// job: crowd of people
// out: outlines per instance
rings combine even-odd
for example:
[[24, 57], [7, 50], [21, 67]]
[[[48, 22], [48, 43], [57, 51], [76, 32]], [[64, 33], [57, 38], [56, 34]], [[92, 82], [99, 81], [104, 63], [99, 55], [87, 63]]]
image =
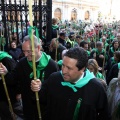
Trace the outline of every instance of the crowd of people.
[[[47, 40], [50, 42], [46, 43], [46, 34], [45, 25], [43, 28], [43, 36], [41, 40], [37, 36], [33, 35], [34, 45], [34, 50], [36, 70], [36, 75], [37, 77], [34, 81], [33, 64], [33, 53], [30, 35], [25, 35], [22, 41], [21, 46], [17, 46], [15, 39], [10, 42], [10, 49], [8, 52], [0, 51], [0, 75], [4, 76], [8, 91], [15, 115], [17, 120], [17, 116], [24, 120], [40, 120], [38, 112], [35, 93], [38, 92], [39, 97], [40, 109], [42, 120], [120, 120], [120, 86], [119, 88], [120, 80], [120, 72], [119, 74], [120, 66], [120, 25], [118, 24], [116, 25], [112, 23], [106, 24], [100, 23], [85, 24], [76, 31], [74, 27], [70, 24], [64, 22], [64, 29], [57, 23], [57, 19], [53, 18], [52, 29], [52, 40]], [[10, 111], [8, 102], [1, 77], [0, 80], [0, 120], [12, 120], [13, 118]], [[18, 107], [21, 106], [20, 115], [15, 109], [17, 102]]]

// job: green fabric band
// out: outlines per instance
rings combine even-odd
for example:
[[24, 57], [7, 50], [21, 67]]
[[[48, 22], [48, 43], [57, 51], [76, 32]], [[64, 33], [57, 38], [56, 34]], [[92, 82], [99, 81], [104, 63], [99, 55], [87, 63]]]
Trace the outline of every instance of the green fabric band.
[[99, 72], [98, 73], [97, 71], [96, 78], [100, 79], [105, 80], [105, 77]]
[[35, 25], [34, 27], [30, 26], [28, 30], [28, 34], [31, 39], [32, 35], [32, 31], [35, 30], [36, 34], [37, 39], [38, 37], [38, 42], [40, 43], [39, 35], [37, 27]]
[[98, 55], [106, 53], [105, 52], [105, 50], [103, 48], [101, 52], [99, 51], [97, 50], [99, 49], [95, 49], [95, 50]]
[[0, 52], [0, 60], [1, 60], [6, 57], [11, 58], [13, 57], [11, 56], [6, 52], [2, 51], [0, 51]]
[[115, 52], [112, 46], [110, 49], [113, 54]]
[[74, 112], [73, 119], [74, 120], [78, 120], [78, 119], [79, 115], [78, 117], [79, 113], [79, 110], [81, 105], [82, 99], [80, 97], [77, 102], [77, 104]]
[[113, 56], [111, 59], [111, 63], [112, 65], [116, 63], [117, 63], [114, 58]]
[[120, 69], [120, 61], [118, 64], [118, 69]]
[[58, 27], [58, 25], [52, 25], [52, 29], [57, 29]]
[[62, 66], [63, 60], [60, 60], [56, 63], [60, 66]]
[[[71, 88], [71, 90], [72, 88], [74, 92], [77, 92], [76, 86], [78, 88], [80, 88], [84, 86], [93, 78], [95, 78], [94, 74], [87, 69], [85, 72], [86, 73], [85, 77], [82, 77], [84, 78], [77, 80], [79, 81], [74, 84], [69, 83], [71, 82], [62, 82], [60, 83], [64, 86], [67, 86]], [[61, 73], [62, 75], [62, 71], [60, 71]]]
[[87, 50], [87, 53], [89, 57], [90, 55], [90, 51]]
[[[42, 52], [41, 59], [40, 57], [39, 63], [36, 68], [37, 78], [41, 77], [40, 76], [41, 69], [42, 71], [48, 64], [51, 57], [44, 52]], [[33, 67], [32, 62], [28, 61], [28, 65], [29, 64], [32, 69]], [[33, 78], [33, 71], [30, 75], [30, 78]]]

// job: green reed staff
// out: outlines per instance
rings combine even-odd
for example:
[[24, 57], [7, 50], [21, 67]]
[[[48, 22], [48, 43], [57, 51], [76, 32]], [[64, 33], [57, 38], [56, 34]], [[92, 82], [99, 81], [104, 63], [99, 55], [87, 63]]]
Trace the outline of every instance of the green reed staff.
[[8, 91], [5, 80], [4, 75], [1, 75], [2, 80], [4, 88], [8, 102], [10, 110], [13, 120], [16, 120], [15, 114], [14, 114], [11, 102]]
[[[32, 58], [33, 70], [34, 80], [37, 80], [36, 74], [36, 70], [35, 57], [35, 50], [34, 45], [33, 32], [31, 32], [31, 37], [30, 35], [31, 40], [32, 50]], [[41, 114], [40, 107], [39, 99], [38, 92], [35, 92], [36, 97], [37, 107], [39, 118], [39, 120], [42, 120]], [[32, 0], [29, 0], [29, 11], [30, 21], [30, 25], [33, 26], [32, 15]], [[39, 38], [38, 37], [38, 39], [39, 39]]]

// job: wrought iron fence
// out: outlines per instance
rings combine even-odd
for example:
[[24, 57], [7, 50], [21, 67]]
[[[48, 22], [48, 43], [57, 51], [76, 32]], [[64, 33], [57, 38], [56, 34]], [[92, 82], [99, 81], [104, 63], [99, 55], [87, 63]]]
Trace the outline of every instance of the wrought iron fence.
[[[29, 13], [28, 0], [1, 0], [0, 5], [0, 37], [1, 35], [0, 44], [0, 50], [3, 50], [4, 47], [7, 51], [10, 41], [16, 39], [18, 44], [21, 44], [24, 36], [27, 34], [29, 25]], [[34, 0], [30, 2], [34, 3], [33, 4], [32, 8], [33, 14], [33, 25], [37, 27], [39, 31], [39, 36], [42, 40], [42, 28], [45, 24], [46, 26], [46, 40], [52, 39], [51, 38], [51, 34], [52, 16], [52, 0]], [[2, 40], [3, 36], [6, 39]]]

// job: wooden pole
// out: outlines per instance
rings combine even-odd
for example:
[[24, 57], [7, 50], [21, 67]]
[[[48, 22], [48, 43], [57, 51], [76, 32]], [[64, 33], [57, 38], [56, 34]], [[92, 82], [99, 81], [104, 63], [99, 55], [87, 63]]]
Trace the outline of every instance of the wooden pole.
[[56, 45], [56, 49], [54, 50], [56, 50], [55, 55], [55, 60], [57, 63], [57, 59], [58, 49], [58, 39], [59, 35], [58, 34], [59, 34], [57, 29], [57, 37], [57, 38], [55, 42], [56, 43], [55, 47]]
[[[33, 68], [34, 80], [37, 80], [36, 74], [36, 70], [35, 57], [35, 50], [34, 45], [33, 32], [30, 33], [32, 33], [31, 37], [32, 51], [32, 60]], [[39, 120], [42, 120], [41, 115], [40, 106], [39, 99], [38, 92], [35, 92], [36, 98], [37, 108], [38, 112]], [[33, 26], [32, 15], [32, 0], [29, 0], [29, 15], [30, 21], [30, 25]]]
[[8, 102], [10, 110], [13, 120], [16, 120], [15, 114], [14, 114], [11, 102], [8, 91], [5, 80], [4, 75], [1, 75], [2, 80], [4, 88]]
[[106, 59], [105, 56], [106, 58], [106, 47], [105, 45], [105, 50], [103, 62], [102, 71], [102, 73], [105, 77], [104, 67]]

